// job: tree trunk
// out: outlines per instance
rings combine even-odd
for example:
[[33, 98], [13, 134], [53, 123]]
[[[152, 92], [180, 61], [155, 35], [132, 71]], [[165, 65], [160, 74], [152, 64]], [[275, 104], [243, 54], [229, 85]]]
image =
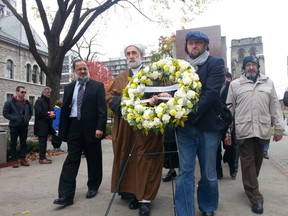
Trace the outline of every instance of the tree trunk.
[[46, 86], [50, 87], [52, 89], [51, 96], [51, 106], [53, 106], [55, 105], [55, 101], [60, 99], [60, 93], [59, 95], [60, 89], [60, 84], [62, 68], [61, 67], [60, 71], [52, 70], [54, 71], [50, 70], [52, 69], [48, 70], [46, 78]]

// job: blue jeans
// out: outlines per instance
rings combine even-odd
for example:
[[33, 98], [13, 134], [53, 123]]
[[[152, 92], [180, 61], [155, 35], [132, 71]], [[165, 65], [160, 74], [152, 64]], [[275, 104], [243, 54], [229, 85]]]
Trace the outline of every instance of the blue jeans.
[[179, 153], [179, 160], [180, 164], [179, 169], [179, 174], [176, 180], [175, 203], [177, 214], [179, 216], [195, 216], [194, 198], [195, 184], [195, 178], [194, 174], [195, 172], [196, 156], [197, 154], [200, 167], [201, 177], [198, 183], [197, 196], [199, 208], [201, 212], [211, 212], [216, 210], [218, 206], [218, 185], [216, 169], [216, 155], [221, 136], [221, 132], [206, 132], [198, 130], [188, 122], [186, 122], [184, 127], [177, 128], [177, 137]]
[[265, 143], [267, 144], [264, 144], [264, 154], [268, 155], [269, 145], [269, 143]]

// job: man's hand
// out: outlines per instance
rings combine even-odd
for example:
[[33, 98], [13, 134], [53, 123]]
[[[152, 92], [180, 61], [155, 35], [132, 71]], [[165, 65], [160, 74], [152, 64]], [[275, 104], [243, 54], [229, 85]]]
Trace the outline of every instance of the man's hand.
[[95, 135], [96, 138], [101, 138], [103, 134], [103, 131], [99, 130], [96, 130]]
[[154, 96], [150, 98], [149, 102], [149, 106], [150, 104], [151, 106], [156, 104], [158, 102], [158, 98], [155, 94]]
[[276, 133], [273, 137], [273, 141], [277, 142], [278, 141], [282, 139], [282, 135], [277, 135]]

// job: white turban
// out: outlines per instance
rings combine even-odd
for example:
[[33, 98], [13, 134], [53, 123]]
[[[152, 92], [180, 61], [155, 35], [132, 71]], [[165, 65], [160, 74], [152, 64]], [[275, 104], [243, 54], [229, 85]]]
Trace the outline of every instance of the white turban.
[[145, 49], [146, 47], [142, 44], [138, 42], [134, 42], [132, 43], [127, 43], [124, 47], [124, 54], [126, 53], [126, 49], [131, 46], [133, 46], [137, 48], [140, 52], [142, 55], [143, 56], [145, 56]]

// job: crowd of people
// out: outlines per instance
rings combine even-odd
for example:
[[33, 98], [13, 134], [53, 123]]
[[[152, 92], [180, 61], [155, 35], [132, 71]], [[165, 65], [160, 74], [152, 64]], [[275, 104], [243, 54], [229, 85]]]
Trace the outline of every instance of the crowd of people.
[[[151, 202], [156, 198], [161, 182], [168, 182], [176, 179], [175, 196], [175, 208], [178, 216], [195, 216], [195, 197], [202, 216], [214, 216], [217, 209], [219, 200], [218, 181], [223, 178], [222, 163], [222, 149], [224, 149], [223, 161], [228, 163], [231, 178], [236, 179], [238, 168], [238, 158], [240, 158], [241, 171], [244, 190], [251, 204], [251, 209], [254, 213], [262, 214], [264, 210], [264, 199], [259, 189], [258, 178], [262, 164], [263, 158], [269, 158], [266, 148], [272, 138], [276, 142], [281, 140], [284, 130], [282, 123], [283, 115], [272, 80], [260, 72], [260, 66], [259, 59], [251, 54], [243, 59], [243, 72], [240, 78], [232, 80], [232, 75], [227, 70], [223, 59], [210, 55], [209, 50], [210, 39], [203, 31], [192, 31], [187, 33], [183, 48], [187, 55], [187, 61], [194, 67], [203, 86], [199, 98], [197, 111], [190, 113], [183, 126], [172, 128], [167, 127], [163, 134], [155, 134], [151, 129], [146, 135], [139, 129], [133, 128], [123, 117], [121, 113], [121, 102], [123, 90], [132, 78], [143, 68], [142, 59], [145, 55], [145, 46], [138, 42], [131, 42], [124, 47], [124, 52], [129, 68], [118, 75], [106, 93], [103, 83], [90, 79], [88, 66], [84, 60], [78, 59], [73, 62], [74, 80], [64, 88], [63, 102], [57, 100], [53, 109], [50, 99], [52, 89], [48, 86], [44, 88], [40, 97], [34, 105], [35, 117], [34, 133], [39, 139], [39, 164], [51, 164], [52, 160], [46, 157], [47, 141], [51, 134], [54, 148], [60, 148], [61, 142], [67, 142], [68, 153], [63, 165], [59, 180], [58, 191], [58, 196], [53, 203], [59, 205], [68, 206], [73, 204], [76, 188], [76, 180], [81, 160], [82, 153], [85, 152], [88, 176], [86, 198], [90, 199], [96, 196], [102, 181], [102, 154], [101, 141], [105, 136], [108, 106], [113, 112], [112, 144], [114, 157], [111, 180], [111, 193], [118, 194], [121, 199], [128, 201], [127, 206], [132, 210], [138, 209], [139, 216], [149, 216], [151, 212]], [[11, 139], [10, 151], [13, 167], [30, 166], [26, 158], [28, 125], [32, 115], [32, 108], [29, 102], [25, 97], [26, 91], [25, 86], [17, 86], [16, 95], [5, 103], [3, 111], [3, 116], [8, 119]], [[221, 100], [225, 101], [233, 117], [233, 123], [227, 127], [220, 116], [221, 109]], [[148, 99], [147, 106], [152, 106], [158, 103], [158, 97], [164, 96], [172, 97], [174, 92], [165, 92], [158, 94], [147, 94]], [[198, 163], [200, 168], [200, 180], [195, 183], [195, 168]], [[18, 136], [20, 141], [20, 161], [16, 149]], [[284, 93], [284, 104], [288, 106], [288, 94]], [[166, 176], [162, 177], [163, 168], [168, 169]], [[273, 136], [271, 132], [271, 125], [274, 129]], [[56, 146], [56, 138], [59, 139]]]

